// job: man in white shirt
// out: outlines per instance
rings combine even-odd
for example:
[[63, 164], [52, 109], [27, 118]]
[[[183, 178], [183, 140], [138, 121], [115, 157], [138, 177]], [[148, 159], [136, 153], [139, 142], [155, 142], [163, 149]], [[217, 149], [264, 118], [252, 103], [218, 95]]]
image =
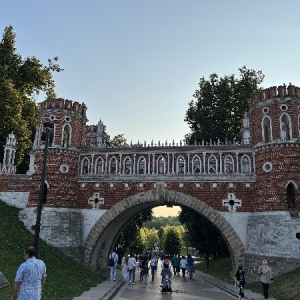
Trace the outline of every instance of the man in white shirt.
[[128, 261], [129, 278], [129, 285], [132, 284], [134, 284], [135, 278], [136, 259], [135, 258], [132, 253], [131, 255], [130, 253], [130, 257]]

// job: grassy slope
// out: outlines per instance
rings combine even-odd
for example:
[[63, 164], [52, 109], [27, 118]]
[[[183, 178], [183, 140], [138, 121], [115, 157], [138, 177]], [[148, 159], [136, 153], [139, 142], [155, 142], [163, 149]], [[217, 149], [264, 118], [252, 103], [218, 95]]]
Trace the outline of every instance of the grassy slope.
[[[271, 282], [269, 292], [271, 297], [277, 300], [291, 300], [300, 299], [300, 268], [293, 271], [277, 277]], [[210, 261], [210, 268], [207, 270], [204, 262], [199, 265], [200, 270], [209, 274], [216, 277], [226, 281], [233, 282], [233, 281], [228, 274], [230, 273], [232, 267], [230, 257], [225, 259], [218, 259]], [[262, 293], [262, 288], [260, 282], [254, 282], [256, 283], [246, 284], [246, 288], [258, 293]], [[259, 275], [258, 278], [259, 281]]]
[[[71, 259], [63, 255], [60, 251], [53, 247], [49, 246], [42, 241], [39, 242], [39, 256], [45, 263], [47, 267], [47, 280], [43, 294], [43, 300], [68, 300], [80, 295], [85, 291], [103, 281], [105, 278], [99, 274], [83, 267]], [[6, 205], [6, 204], [0, 200], [0, 270], [10, 283], [13, 283], [18, 266], [25, 260], [23, 254], [25, 248], [33, 243], [33, 236], [25, 227], [18, 217], [20, 209]], [[0, 289], [0, 300], [10, 299], [12, 285]], [[33, 219], [33, 224], [36, 222]]]

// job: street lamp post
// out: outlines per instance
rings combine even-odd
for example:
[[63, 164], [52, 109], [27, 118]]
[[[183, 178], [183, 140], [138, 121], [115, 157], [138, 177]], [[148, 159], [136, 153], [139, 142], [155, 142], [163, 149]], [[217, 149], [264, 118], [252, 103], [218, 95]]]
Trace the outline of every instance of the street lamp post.
[[33, 246], [35, 247], [36, 251], [36, 256], [38, 253], [39, 239], [40, 229], [41, 217], [42, 205], [45, 204], [46, 200], [47, 186], [45, 183], [46, 166], [47, 162], [47, 155], [48, 153], [49, 139], [51, 142], [52, 138], [52, 134], [50, 130], [50, 128], [54, 128], [53, 123], [49, 122], [47, 122], [43, 124], [43, 128], [46, 130], [42, 133], [41, 140], [46, 142], [45, 143], [43, 161], [42, 170], [41, 181], [40, 185], [39, 198], [37, 212], [36, 224], [33, 227], [35, 231]]

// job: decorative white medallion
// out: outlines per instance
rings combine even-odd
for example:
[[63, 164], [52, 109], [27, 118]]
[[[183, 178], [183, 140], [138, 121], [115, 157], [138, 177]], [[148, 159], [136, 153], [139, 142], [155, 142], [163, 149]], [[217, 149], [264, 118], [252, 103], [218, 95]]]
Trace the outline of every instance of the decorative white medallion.
[[249, 182], [248, 184], [247, 182], [245, 185], [246, 188], [249, 188], [250, 186]]
[[144, 184], [143, 183], [139, 183], [138, 187], [139, 186], [141, 188], [145, 187], [144, 186]]
[[126, 188], [130, 187], [129, 186], [128, 183], [125, 183], [124, 186]]
[[97, 188], [101, 185], [98, 183], [96, 183], [95, 186]]
[[182, 188], [184, 187], [184, 184], [183, 183], [179, 183], [179, 187]]
[[273, 167], [271, 162], [267, 162], [263, 164], [263, 170], [266, 172], [270, 172], [272, 170], [272, 166]]
[[241, 200], [236, 198], [235, 193], [228, 193], [228, 195], [227, 199], [223, 199], [222, 202], [223, 206], [227, 207], [230, 212], [236, 212], [236, 208], [241, 206]]
[[114, 183], [110, 183], [109, 185], [111, 189], [112, 188], [114, 187]]
[[98, 192], [94, 193], [92, 197], [90, 197], [88, 201], [89, 205], [90, 205], [94, 208], [92, 209], [99, 209], [99, 206], [104, 203], [104, 198], [100, 196], [100, 194], [101, 193]]
[[64, 164], [65, 165], [61, 165], [59, 171], [60, 169], [60, 172], [64, 174], [67, 173], [68, 173], [69, 169], [69, 166]]
[[195, 183], [195, 187], [198, 188], [201, 186], [200, 183]]
[[218, 184], [217, 186], [217, 183], [213, 183], [212, 186], [213, 188], [217, 188]]
[[233, 183], [229, 183], [228, 187], [230, 188], [234, 187], [234, 184]]
[[85, 187], [85, 183], [82, 183], [81, 186], [83, 189]]

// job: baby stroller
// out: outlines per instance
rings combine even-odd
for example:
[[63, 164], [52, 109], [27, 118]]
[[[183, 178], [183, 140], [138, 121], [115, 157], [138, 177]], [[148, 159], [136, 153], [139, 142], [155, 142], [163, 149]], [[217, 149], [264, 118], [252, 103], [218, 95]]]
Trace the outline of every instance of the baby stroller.
[[161, 286], [161, 291], [162, 295], [164, 293], [172, 293], [171, 281], [168, 275], [167, 275], [163, 278]]

